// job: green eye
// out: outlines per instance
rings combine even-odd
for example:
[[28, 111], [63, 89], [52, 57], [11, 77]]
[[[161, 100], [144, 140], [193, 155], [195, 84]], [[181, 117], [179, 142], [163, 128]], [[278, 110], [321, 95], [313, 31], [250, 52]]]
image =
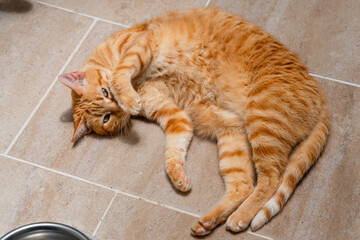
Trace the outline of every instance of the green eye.
[[108, 91], [106, 89], [102, 88], [103, 95], [107, 98], [108, 98]]
[[107, 123], [108, 122], [110, 118], [110, 114], [107, 114], [104, 116], [103, 123]]

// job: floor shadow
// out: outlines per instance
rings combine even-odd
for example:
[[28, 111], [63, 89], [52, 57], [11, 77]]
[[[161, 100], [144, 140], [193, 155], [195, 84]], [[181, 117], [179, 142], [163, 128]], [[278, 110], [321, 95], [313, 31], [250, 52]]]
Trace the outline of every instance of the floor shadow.
[[33, 4], [25, 0], [0, 0], [0, 11], [5, 12], [6, 12], [25, 13], [30, 11], [33, 7]]
[[[131, 145], [135, 145], [139, 143], [140, 139], [140, 137], [138, 133], [132, 129], [132, 121], [130, 121], [128, 126], [125, 127], [117, 134], [109, 136], [105, 136], [99, 135], [93, 132], [86, 136], [93, 138], [101, 140], [110, 139], [116, 139], [126, 144]], [[73, 122], [73, 110], [74, 109], [70, 108], [69, 109], [62, 113], [60, 117], [60, 121], [63, 122]], [[133, 117], [130, 119], [148, 123], [155, 124], [154, 122], [142, 117]], [[73, 144], [73, 148], [75, 147], [82, 141], [84, 137]], [[188, 194], [183, 194], [182, 192], [179, 192], [186, 196]]]
[[[79, 140], [73, 144], [73, 147], [76, 147], [77, 143], [82, 141], [83, 138], [88, 137], [94, 138], [99, 140], [114, 139], [118, 140], [126, 144], [131, 145], [136, 145], [140, 141], [140, 137], [137, 132], [132, 130], [131, 123], [131, 121], [128, 126], [122, 129], [121, 132], [117, 133], [118, 134], [103, 136], [105, 135], [99, 135], [93, 132]], [[71, 109], [68, 111], [64, 112], [61, 116], [61, 121], [73, 121], [72, 118], [72, 111]]]
[[129, 132], [125, 134], [127, 135], [120, 135], [119, 138], [120, 141], [126, 144], [132, 145], [136, 145], [140, 140], [140, 137], [137, 132], [133, 131], [131, 129], [127, 131]]
[[154, 121], [153, 121], [141, 116], [132, 116], [131, 119], [137, 120], [145, 123], [156, 124], [158, 124]]
[[63, 122], [72, 122], [74, 121], [73, 116], [73, 110], [74, 109], [70, 108], [69, 109], [62, 113], [60, 117], [60, 121]]

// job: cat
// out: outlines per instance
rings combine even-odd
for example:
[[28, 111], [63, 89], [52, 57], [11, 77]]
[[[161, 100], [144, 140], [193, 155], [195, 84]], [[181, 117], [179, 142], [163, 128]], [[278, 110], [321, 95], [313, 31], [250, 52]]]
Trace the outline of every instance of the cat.
[[92, 131], [102, 135], [115, 134], [128, 125], [131, 115], [139, 115], [158, 122], [166, 134], [166, 172], [176, 188], [181, 191], [190, 191], [191, 185], [185, 170], [185, 158], [194, 131], [198, 135], [216, 140], [218, 149], [220, 171], [227, 189], [219, 203], [192, 226], [192, 235], [207, 235], [217, 226], [225, 222], [228, 230], [239, 232], [251, 225], [252, 232], [258, 230], [282, 209], [300, 180], [318, 158], [326, 142], [330, 127], [326, 98], [324, 93], [297, 56], [263, 29], [241, 18], [218, 9], [191, 9], [185, 11], [169, 13], [121, 31], [111, 36], [96, 47], [79, 71], [60, 75], [59, 80], [72, 89], [74, 128], [73, 143]]

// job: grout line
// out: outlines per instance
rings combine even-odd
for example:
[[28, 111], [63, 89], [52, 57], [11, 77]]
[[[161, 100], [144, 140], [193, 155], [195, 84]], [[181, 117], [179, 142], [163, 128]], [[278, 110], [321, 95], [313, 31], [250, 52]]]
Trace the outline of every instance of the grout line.
[[58, 76], [63, 72], [73, 57], [80, 47], [95, 25], [97, 21], [95, 18], [92, 23], [85, 33], [84, 35], [73, 51], [70, 55], [65, 63], [50, 85], [45, 93], [35, 107], [19, 131], [10, 144], [6, 150], [4, 154], [7, 155], [25, 128], [28, 124], [39, 108], [40, 106], [48, 95], [57, 81]]
[[[87, 16], [102, 22], [104, 22], [116, 25], [121, 26], [125, 28], [129, 28], [130, 26], [123, 24], [115, 22], [110, 20], [104, 19], [97, 17], [95, 17], [88, 15]], [[85, 14], [84, 15], [85, 17]]]
[[50, 7], [58, 9], [72, 13], [73, 13], [86, 17], [91, 18], [95, 20], [100, 21], [117, 25], [121, 26], [125, 28], [129, 28], [129, 26], [127, 25], [116, 22], [109, 20], [98, 17], [97, 17], [83, 13], [78, 12], [74, 10], [69, 9], [62, 7], [47, 3], [37, 0], [31, 0], [34, 2]]
[[25, 160], [20, 159], [16, 157], [10, 156], [6, 154], [0, 154], [0, 156], [2, 156], [19, 162], [36, 167], [61, 175], [67, 177], [83, 182], [105, 189], [112, 191], [115, 191], [115, 189], [108, 187], [104, 185], [100, 184], [84, 179], [71, 174], [66, 173], [61, 171], [46, 167], [35, 163], [29, 162]]
[[205, 3], [205, 8], [208, 7], [209, 4], [211, 0], [207, 0], [206, 5]]
[[95, 236], [102, 223], [111, 207], [117, 195], [117, 192], [115, 192], [115, 194], [113, 198], [111, 200], [108, 206], [100, 220], [94, 231], [92, 235]]
[[116, 190], [116, 192], [122, 195], [133, 198], [138, 200], [142, 200], [148, 203], [159, 206], [175, 211], [192, 216], [198, 218], [201, 216], [197, 214], [196, 214], [183, 210], [176, 208], [166, 204], [161, 203], [148, 199], [134, 195], [130, 193], [125, 192], [118, 190]]
[[[92, 235], [94, 236], [98, 230], [102, 222], [110, 208], [118, 193], [119, 194], [129, 197], [134, 199], [141, 200], [154, 205], [162, 207], [184, 214], [198, 218], [202, 217], [200, 215], [190, 212], [165, 204], [148, 199], [129, 193], [113, 188], [104, 185], [70, 174], [50, 168], [34, 163], [5, 154], [0, 154], [0, 156], [19, 162], [32, 166], [61, 175], [76, 180], [98, 187], [114, 192], [116, 193], [110, 202], [105, 212], [97, 226]], [[250, 231], [245, 231], [252, 235], [264, 238], [269, 240], [273, 239]]]
[[353, 83], [349, 82], [336, 79], [329, 77], [324, 76], [312, 73], [310, 73], [308, 74], [314, 77], [322, 78], [323, 79], [332, 81], [348, 85], [356, 87], [359, 87], [360, 89], [360, 85], [358, 84]]
[[269, 240], [273, 240], [273, 238], [259, 234], [251, 231], [252, 230], [249, 230], [245, 231], [245, 233], [249, 233], [248, 234], [263, 238]]

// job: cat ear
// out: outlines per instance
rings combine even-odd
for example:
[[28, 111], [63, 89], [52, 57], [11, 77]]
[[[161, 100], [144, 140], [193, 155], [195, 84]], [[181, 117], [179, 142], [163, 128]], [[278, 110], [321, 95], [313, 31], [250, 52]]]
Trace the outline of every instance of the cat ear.
[[81, 117], [81, 119], [79, 119], [75, 120], [75, 128], [73, 136], [71, 141], [74, 142], [78, 141], [79, 139], [88, 134], [92, 131], [87, 125], [86, 122], [85, 117]]
[[81, 72], [73, 72], [71, 73], [65, 73], [60, 75], [58, 79], [59, 81], [73, 90], [79, 95], [82, 96], [85, 90], [85, 84], [86, 80], [85, 73]]

